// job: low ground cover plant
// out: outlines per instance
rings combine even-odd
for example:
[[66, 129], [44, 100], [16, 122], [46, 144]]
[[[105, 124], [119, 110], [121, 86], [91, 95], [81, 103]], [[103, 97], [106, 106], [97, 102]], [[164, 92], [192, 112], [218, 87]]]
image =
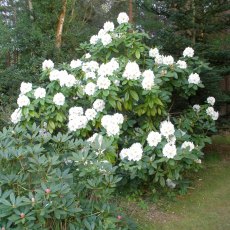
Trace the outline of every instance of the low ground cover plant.
[[[129, 18], [126, 13], [120, 13], [117, 19], [118, 25], [115, 29], [114, 22], [106, 22], [101, 30], [90, 38], [90, 42], [82, 44], [82, 48], [85, 52], [84, 57], [57, 66], [50, 60], [45, 60], [42, 65], [41, 85], [37, 87], [28, 82], [22, 82], [20, 89], [20, 94], [17, 100], [18, 107], [11, 116], [11, 120], [17, 127], [1, 132], [1, 142], [6, 144], [1, 149], [0, 161], [3, 168], [2, 178], [11, 178], [10, 168], [16, 170], [12, 176], [18, 185], [10, 182], [1, 182], [1, 196], [0, 221], [7, 226], [31, 228], [33, 226], [50, 228], [57, 219], [61, 230], [65, 225], [70, 229], [124, 229], [128, 227], [106, 206], [111, 195], [111, 189], [129, 183], [146, 182], [157, 188], [167, 187], [171, 188], [182, 187], [185, 173], [199, 169], [205, 143], [210, 141], [207, 135], [209, 131], [215, 131], [215, 122], [219, 115], [214, 109], [215, 98], [209, 97], [204, 105], [193, 105], [175, 117], [171, 113], [174, 94], [178, 95], [185, 100], [194, 95], [198, 89], [203, 87], [200, 74], [209, 67], [196, 56], [194, 50], [188, 46], [177, 61], [170, 55], [162, 55], [157, 47], [151, 48], [146, 45], [147, 35], [136, 31], [128, 22]], [[23, 203], [22, 210], [9, 206], [16, 202]], [[19, 152], [20, 147], [18, 138], [26, 138], [22, 147], [23, 151]], [[10, 132], [16, 132], [18, 136], [7, 137]], [[22, 184], [32, 176], [31, 183], [26, 182], [26, 189]], [[38, 212], [32, 198], [38, 201]], [[36, 174], [41, 182], [36, 181]], [[11, 146], [11, 153], [7, 152]], [[59, 183], [60, 176], [63, 181]]]

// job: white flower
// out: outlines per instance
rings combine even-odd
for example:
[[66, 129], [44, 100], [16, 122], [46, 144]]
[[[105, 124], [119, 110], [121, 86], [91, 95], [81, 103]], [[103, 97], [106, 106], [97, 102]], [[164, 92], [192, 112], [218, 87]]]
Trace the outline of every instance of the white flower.
[[120, 154], [119, 154], [121, 159], [124, 160], [122, 159], [127, 158], [130, 156], [128, 155], [132, 155], [130, 153], [130, 149], [129, 148], [125, 148], [121, 150]]
[[212, 117], [213, 120], [217, 120], [219, 117], [219, 113], [220, 112], [214, 111], [211, 117]]
[[89, 82], [85, 87], [84, 91], [87, 95], [91, 96], [95, 93], [96, 89], [96, 84], [95, 84], [91, 82]]
[[128, 62], [125, 68], [125, 70], [123, 74], [123, 77], [129, 80], [136, 80], [140, 78], [141, 74], [139, 67], [139, 65], [135, 62]]
[[95, 79], [96, 78], [96, 74], [93, 72], [86, 72], [85, 75], [86, 79]]
[[111, 84], [111, 82], [108, 78], [100, 76], [97, 80], [97, 85], [99, 89], [108, 89]]
[[75, 119], [69, 120], [68, 125], [69, 130], [71, 131], [75, 131], [80, 129], [85, 128], [88, 122], [87, 118], [85, 117], [87, 116], [76, 116]]
[[187, 47], [183, 52], [183, 56], [186, 57], [193, 57], [194, 56], [194, 52], [193, 48], [189, 47]]
[[208, 103], [213, 106], [215, 103], [215, 98], [213, 97], [208, 97], [207, 99], [207, 103]]
[[58, 93], [54, 95], [53, 100], [54, 104], [58, 105], [59, 106], [64, 105], [65, 101], [65, 97], [62, 93]]
[[32, 84], [30, 83], [22, 82], [20, 88], [21, 95], [24, 94], [25, 94], [31, 91], [32, 89]]
[[60, 72], [59, 70], [58, 77], [59, 83], [61, 87], [65, 86], [66, 82], [66, 80], [68, 77], [68, 72], [65, 70], [61, 70]]
[[122, 114], [116, 114], [112, 115], [104, 115], [101, 120], [102, 127], [103, 126], [106, 130], [106, 132], [108, 136], [118, 135], [120, 130], [119, 124], [122, 124], [124, 120]]
[[128, 160], [138, 161], [141, 160], [143, 152], [143, 149], [141, 144], [139, 143], [134, 143], [130, 148], [129, 157], [128, 155]]
[[194, 105], [193, 106], [193, 110], [197, 112], [201, 111], [200, 110], [200, 105], [196, 104]]
[[168, 121], [164, 120], [166, 121], [161, 122], [160, 126], [160, 130], [161, 134], [162, 135], [166, 137], [169, 137], [170, 135], [174, 135], [175, 129], [173, 124], [169, 121]]
[[88, 120], [92, 120], [96, 117], [97, 113], [94, 109], [88, 109], [85, 111], [85, 115]]
[[155, 58], [155, 63], [159, 65], [163, 64], [163, 57], [165, 56], [161, 55], [157, 55]]
[[155, 77], [153, 71], [149, 70], [145, 70], [147, 71], [144, 71], [142, 75], [144, 78], [142, 82], [142, 85], [143, 89], [147, 90], [151, 90], [152, 86], [154, 86], [154, 81]]
[[179, 68], [184, 69], [188, 68], [187, 67], [187, 63], [185, 61], [179, 60], [178, 60], [176, 64], [177, 64]]
[[[98, 74], [99, 76], [103, 76], [104, 77], [108, 75], [109, 76], [113, 75], [113, 73], [116, 69], [115, 70], [116, 66], [115, 61], [112, 61], [111, 59], [111, 61], [105, 64], [104, 63], [100, 65], [100, 68], [98, 70]], [[119, 64], [117, 63], [118, 64], [118, 68], [119, 68]]]
[[170, 188], [174, 189], [176, 186], [176, 185], [172, 180], [168, 178], [166, 181], [167, 186]]
[[129, 19], [128, 15], [124, 12], [120, 12], [122, 13], [119, 13], [117, 20], [117, 21], [119, 24], [128, 23]]
[[183, 143], [181, 147], [182, 149], [186, 149], [188, 146], [190, 153], [195, 147], [193, 143], [193, 142], [186, 141], [184, 142]]
[[55, 69], [51, 71], [49, 77], [50, 81], [58, 80], [60, 75], [60, 71]]
[[101, 122], [102, 126], [106, 129], [109, 124], [110, 124], [112, 120], [112, 116], [110, 115], [104, 115], [101, 120]]
[[42, 64], [42, 69], [44, 70], [49, 69], [53, 69], [54, 68], [54, 64], [52, 60], [48, 59], [50, 60], [45, 60]]
[[198, 159], [194, 160], [196, 163], [201, 164], [202, 163], [201, 159]]
[[100, 39], [107, 33], [104, 29], [100, 29], [98, 33], [98, 38]]
[[119, 64], [117, 60], [114, 58], [113, 57], [109, 63], [108, 63], [110, 67], [113, 71], [115, 71], [119, 68]]
[[109, 21], [107, 22], [105, 22], [103, 27], [105, 32], [114, 31], [114, 23]]
[[215, 112], [213, 107], [208, 107], [206, 110], [207, 115], [212, 116], [213, 113]]
[[21, 121], [22, 113], [21, 109], [19, 108], [15, 109], [15, 110], [11, 115], [11, 122], [15, 124], [16, 124]]
[[90, 53], [86, 53], [85, 56], [86, 60], [87, 59], [91, 58], [91, 54]]
[[90, 40], [90, 44], [94, 45], [98, 42], [100, 38], [99, 39], [98, 35], [94, 35], [92, 36], [91, 36]]
[[164, 65], [173, 65], [174, 61], [174, 58], [170, 55], [168, 56], [163, 56], [163, 61], [162, 61]]
[[189, 84], [197, 84], [201, 83], [199, 75], [196, 73], [192, 74], [194, 73], [190, 74], [188, 80]]
[[107, 125], [106, 130], [107, 135], [110, 136], [118, 135], [120, 130], [119, 126], [117, 125], [119, 124], [114, 123], [110, 123], [112, 124]]
[[38, 87], [34, 92], [34, 95], [36, 99], [40, 98], [44, 98], [46, 96], [46, 92], [45, 88]]
[[93, 108], [98, 112], [102, 112], [105, 107], [105, 102], [101, 99], [96, 99], [94, 103], [93, 104]]
[[211, 116], [211, 117], [213, 120], [217, 120], [219, 116], [219, 113], [213, 110], [215, 109], [212, 107], [208, 107], [206, 110], [207, 115]]
[[91, 61], [89, 62], [85, 62], [82, 66], [82, 70], [85, 72], [94, 72], [98, 70], [99, 68], [99, 64], [95, 61]]
[[122, 124], [124, 122], [124, 118], [122, 114], [118, 113], [116, 113], [113, 115], [114, 121], [114, 122], [118, 124]]
[[156, 147], [157, 146], [160, 141], [161, 143], [161, 134], [158, 132], [157, 132], [152, 131], [148, 134], [147, 141], [149, 145], [149, 146], [154, 147]]
[[30, 100], [27, 96], [23, 95], [19, 95], [18, 100], [17, 98], [17, 103], [20, 108], [24, 106], [26, 106], [30, 105]]
[[154, 58], [159, 55], [159, 50], [156, 48], [152, 49], [152, 47], [149, 51], [149, 56]]
[[163, 147], [163, 156], [169, 158], [174, 158], [175, 155], [176, 157], [177, 151], [176, 146], [174, 144], [168, 143]]
[[83, 108], [81, 107], [74, 106], [76, 107], [71, 107], [69, 110], [69, 120], [71, 120], [70, 117], [73, 118], [77, 116], [82, 116], [83, 114]]
[[82, 65], [82, 61], [78, 59], [76, 60], [72, 60], [70, 64], [70, 67], [73, 69], [80, 67]]
[[111, 43], [112, 42], [112, 38], [110, 34], [106, 34], [102, 36], [101, 39], [102, 44], [105, 46]]
[[65, 86], [69, 88], [75, 85], [76, 85], [77, 81], [74, 76], [74, 75], [69, 74], [65, 71], [66, 72], [62, 74], [63, 71], [60, 71], [61, 77], [60, 75], [59, 82], [60, 80], [60, 84], [61, 88], [63, 86]]

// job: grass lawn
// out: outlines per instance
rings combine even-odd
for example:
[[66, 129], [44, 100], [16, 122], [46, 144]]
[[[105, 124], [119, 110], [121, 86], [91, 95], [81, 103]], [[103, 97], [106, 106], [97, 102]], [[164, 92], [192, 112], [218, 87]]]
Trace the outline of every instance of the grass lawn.
[[226, 230], [230, 229], [230, 160], [218, 154], [212, 154], [208, 153], [205, 160], [204, 169], [199, 172], [193, 186], [193, 189], [190, 189], [188, 194], [182, 196], [178, 196], [175, 201], [162, 201], [160, 206], [157, 206], [148, 202], [147, 201], [145, 207], [140, 208], [140, 204], [136, 204], [132, 202], [128, 202], [126, 206], [129, 206], [127, 214], [133, 219], [136, 220], [137, 224], [139, 230]]

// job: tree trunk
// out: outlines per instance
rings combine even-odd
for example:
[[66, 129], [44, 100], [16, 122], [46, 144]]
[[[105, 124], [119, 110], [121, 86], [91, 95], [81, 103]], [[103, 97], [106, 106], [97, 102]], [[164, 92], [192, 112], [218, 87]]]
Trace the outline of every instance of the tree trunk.
[[30, 18], [33, 22], [34, 19], [33, 12], [33, 7], [32, 0], [28, 0], [28, 5], [30, 13]]
[[132, 25], [133, 23], [133, 1], [131, 0], [129, 0], [129, 21]]
[[61, 47], [62, 39], [62, 35], [64, 23], [66, 12], [67, 4], [67, 0], [62, 0], [62, 10], [59, 16], [57, 28], [56, 33], [56, 40], [55, 45], [57, 49], [60, 49]]

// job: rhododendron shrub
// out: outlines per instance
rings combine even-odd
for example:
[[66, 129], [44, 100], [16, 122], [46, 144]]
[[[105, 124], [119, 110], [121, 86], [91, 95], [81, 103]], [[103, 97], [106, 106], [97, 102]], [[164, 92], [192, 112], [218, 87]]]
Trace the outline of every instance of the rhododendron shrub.
[[20, 89], [21, 92], [17, 102], [19, 107], [13, 113], [11, 119], [14, 124], [26, 125], [35, 123], [52, 134], [57, 132], [70, 133], [75, 137], [87, 141], [99, 138], [110, 138], [114, 151], [103, 151], [99, 154], [105, 159], [119, 166], [118, 170], [121, 175], [125, 175], [132, 179], [137, 178], [164, 186], [168, 180], [177, 183], [183, 179], [183, 175], [187, 170], [199, 168], [202, 155], [202, 149], [208, 140], [207, 131], [214, 131], [214, 122], [219, 117], [213, 106], [216, 100], [212, 97], [208, 97], [206, 105], [195, 105], [182, 112], [180, 116], [174, 117], [170, 112], [172, 105], [173, 94], [177, 94], [185, 100], [194, 95], [198, 89], [204, 87], [201, 79], [202, 71], [209, 67], [195, 56], [195, 51], [188, 46], [177, 60], [170, 55], [164, 54], [156, 47], [148, 47], [145, 42], [149, 37], [144, 33], [139, 33], [128, 22], [128, 14], [120, 13], [117, 20], [118, 26], [116, 27], [113, 22], [106, 22], [96, 35], [92, 35], [89, 41], [81, 45], [86, 54], [68, 64], [56, 65], [50, 60], [45, 60], [42, 65], [42, 87], [33, 86], [29, 83], [23, 82]]

